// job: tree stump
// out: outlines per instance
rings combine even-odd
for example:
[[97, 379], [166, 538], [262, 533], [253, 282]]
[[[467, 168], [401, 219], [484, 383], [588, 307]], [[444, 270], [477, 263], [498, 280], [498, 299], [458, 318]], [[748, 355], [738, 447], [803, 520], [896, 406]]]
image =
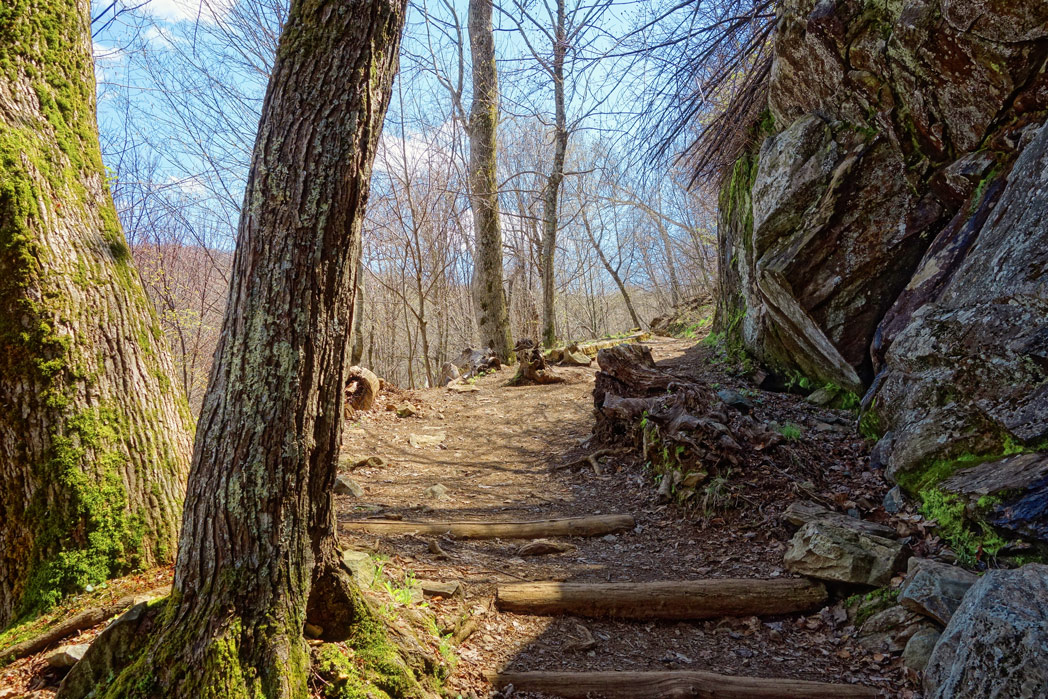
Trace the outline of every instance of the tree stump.
[[557, 375], [548, 366], [541, 350], [533, 341], [527, 340], [518, 343], [515, 349], [519, 363], [515, 376], [509, 381], [508, 385], [513, 386], [554, 384], [565, 382], [565, 378]]
[[689, 473], [705, 475], [712, 470], [724, 470], [742, 463], [748, 453], [773, 446], [781, 441], [781, 436], [755, 420], [727, 406], [707, 384], [688, 377], [675, 375], [656, 366], [648, 347], [630, 344], [600, 350], [597, 359], [600, 370], [597, 374], [593, 393], [596, 416], [594, 435], [604, 444], [630, 444], [641, 450], [643, 459], [650, 462], [656, 471], [672, 479], [666, 482], [676, 484], [685, 481]]

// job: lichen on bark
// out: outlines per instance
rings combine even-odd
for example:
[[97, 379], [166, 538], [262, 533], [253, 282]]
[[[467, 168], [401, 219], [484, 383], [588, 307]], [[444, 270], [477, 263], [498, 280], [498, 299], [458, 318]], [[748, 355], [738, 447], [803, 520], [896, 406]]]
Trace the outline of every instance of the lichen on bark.
[[225, 320], [196, 437], [171, 598], [139, 657], [117, 675], [102, 697], [238, 697], [297, 698], [307, 696], [310, 655], [302, 633], [307, 620], [323, 627], [326, 641], [369, 628], [375, 637], [380, 630], [338, 558], [332, 493], [341, 434], [361, 231], [373, 161], [392, 86], [406, 0], [381, 0], [348, 4], [335, 0], [293, 0], [264, 102], [238, 233]]
[[188, 459], [190, 421], [184, 399], [173, 390], [166, 350], [153, 332], [158, 322], [131, 261], [104, 176], [97, 133], [88, 1], [80, 0], [10, 0], [0, 10], [0, 391], [7, 399], [0, 408], [0, 624], [45, 608], [67, 593], [139, 566], [165, 562], [172, 551]]

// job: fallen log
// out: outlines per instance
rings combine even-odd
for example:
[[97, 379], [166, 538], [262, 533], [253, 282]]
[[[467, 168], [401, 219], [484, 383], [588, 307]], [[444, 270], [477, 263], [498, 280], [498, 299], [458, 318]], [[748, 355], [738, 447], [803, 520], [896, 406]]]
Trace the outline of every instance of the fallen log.
[[7, 647], [0, 652], [0, 663], [5, 663], [32, 655], [78, 632], [95, 626], [125, 611], [144, 598], [151, 598], [167, 595], [170, 591], [170, 585], [123, 597], [104, 605], [87, 609], [46, 629], [38, 635]]
[[789, 699], [793, 698], [816, 699], [870, 699], [883, 696], [878, 690], [860, 685], [835, 684], [789, 679], [738, 677], [699, 671], [610, 672], [507, 672], [486, 674], [488, 681], [499, 689], [512, 685], [516, 691], [545, 693], [570, 699], [594, 696], [628, 699], [766, 699], [770, 698]]
[[447, 535], [457, 538], [471, 539], [518, 538], [535, 538], [565, 536], [578, 536], [582, 537], [597, 536], [629, 530], [635, 528], [635, 519], [630, 515], [601, 515], [596, 516], [530, 521], [474, 522], [432, 522], [381, 520], [355, 520], [340, 523], [344, 528], [378, 534], [418, 534], [438, 536]]
[[629, 619], [659, 619], [690, 620], [734, 616], [759, 616], [792, 614], [816, 609], [828, 599], [826, 589], [821, 583], [806, 579], [747, 580], [739, 579], [712, 579], [687, 582], [607, 583], [538, 582], [501, 584], [497, 587], [496, 602], [499, 610], [532, 615], [548, 615], [569, 614], [588, 617], [611, 617]]
[[349, 374], [345, 390], [345, 401], [347, 406], [355, 410], [366, 411], [372, 409], [381, 387], [380, 379], [372, 372], [364, 367], [352, 366], [349, 370]]
[[596, 357], [600, 350], [627, 344], [632, 344], [641, 343], [652, 338], [651, 332], [637, 332], [625, 337], [591, 341], [580, 343], [577, 346], [580, 352], [590, 357]]

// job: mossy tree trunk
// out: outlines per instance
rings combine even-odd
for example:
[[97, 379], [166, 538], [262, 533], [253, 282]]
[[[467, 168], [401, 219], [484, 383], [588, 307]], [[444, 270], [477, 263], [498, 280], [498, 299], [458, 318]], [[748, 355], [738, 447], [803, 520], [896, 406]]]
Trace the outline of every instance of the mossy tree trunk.
[[471, 50], [473, 89], [469, 129], [470, 163], [469, 171], [471, 208], [473, 213], [476, 252], [474, 292], [481, 347], [491, 347], [503, 363], [513, 363], [514, 358], [507, 303], [503, 282], [503, 245], [499, 216], [496, 148], [499, 98], [492, 19], [493, 0], [469, 0], [468, 28]]
[[5, 0], [0, 10], [0, 625], [48, 606], [65, 593], [140, 566], [168, 562], [173, 555], [191, 445], [191, 417], [185, 400], [172, 380], [172, 367], [155, 313], [131, 260], [106, 181], [97, 134], [89, 0]]
[[564, 0], [557, 0], [557, 18], [553, 44], [552, 69], [555, 109], [554, 138], [554, 156], [550, 173], [547, 177], [543, 203], [543, 225], [541, 243], [541, 272], [543, 288], [543, 320], [542, 341], [545, 347], [550, 348], [556, 344], [555, 315], [555, 264], [557, 231], [559, 224], [559, 194], [563, 180], [569, 133], [567, 122], [564, 77], [564, 67], [568, 46], [566, 34], [566, 14]]
[[347, 382], [359, 242], [372, 165], [395, 73], [406, 0], [293, 0], [264, 102], [239, 229], [227, 312], [195, 443], [172, 593], [157, 630], [140, 656], [106, 690], [109, 697], [306, 697], [309, 660], [302, 630], [307, 617], [324, 627], [328, 639], [348, 636], [365, 613], [359, 594], [338, 562], [332, 496], [343, 414], [343, 390]]

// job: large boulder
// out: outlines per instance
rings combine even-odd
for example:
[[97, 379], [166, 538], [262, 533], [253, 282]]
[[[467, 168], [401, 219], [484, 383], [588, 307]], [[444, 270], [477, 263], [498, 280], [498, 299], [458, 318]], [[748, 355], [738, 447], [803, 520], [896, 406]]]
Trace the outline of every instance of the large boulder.
[[1032, 539], [1048, 542], [1048, 454], [1039, 453], [1015, 455], [965, 468], [943, 481], [939, 486], [943, 491], [965, 498], [969, 507], [979, 508], [995, 527]]
[[934, 625], [926, 618], [898, 605], [894, 605], [869, 617], [862, 625], [857, 634], [858, 644], [872, 652], [901, 653], [906, 647], [914, 636], [922, 632], [935, 629]]
[[904, 665], [914, 670], [923, 671], [926, 667], [936, 644], [941, 636], [941, 632], [935, 628], [922, 628], [911, 636], [903, 649], [902, 658]]
[[900, 604], [910, 610], [931, 618], [943, 625], [947, 624], [968, 590], [978, 579], [976, 575], [958, 567], [926, 559], [911, 558], [909, 562], [907, 576], [900, 589], [898, 599]]
[[901, 568], [908, 555], [907, 547], [898, 541], [868, 533], [862, 529], [842, 521], [816, 520], [803, 525], [791, 541], [784, 556], [784, 565], [792, 572], [823, 580], [880, 587], [888, 584], [893, 574]]
[[925, 690], [927, 699], [947, 699], [957, 697], [984, 697], [988, 699], [1032, 699], [1044, 697], [1048, 684], [1048, 565], [1030, 564], [1015, 570], [994, 570], [985, 574], [969, 591], [935, 647], [925, 673]]

